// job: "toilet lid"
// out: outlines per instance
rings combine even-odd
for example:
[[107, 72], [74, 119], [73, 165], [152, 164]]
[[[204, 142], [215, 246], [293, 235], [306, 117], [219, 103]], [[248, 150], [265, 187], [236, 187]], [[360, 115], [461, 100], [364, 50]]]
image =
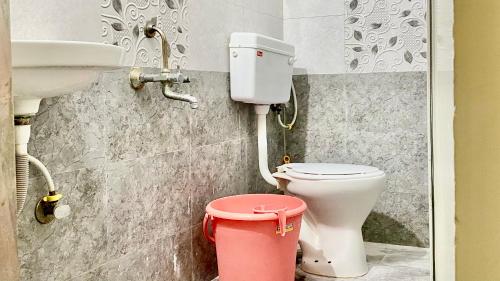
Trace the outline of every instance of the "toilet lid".
[[302, 179], [343, 179], [350, 178], [348, 179], [368, 177], [385, 174], [375, 167], [360, 165], [325, 163], [292, 163], [290, 164], [286, 164], [282, 166], [287, 174], [292, 177]]

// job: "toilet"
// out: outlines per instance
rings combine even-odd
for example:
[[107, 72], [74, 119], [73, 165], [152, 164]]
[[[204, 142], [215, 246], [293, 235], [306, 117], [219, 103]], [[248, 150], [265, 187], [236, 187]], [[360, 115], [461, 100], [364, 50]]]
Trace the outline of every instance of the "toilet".
[[290, 98], [295, 50], [293, 46], [283, 41], [254, 33], [232, 33], [229, 46], [231, 95], [233, 100], [256, 105], [259, 163], [260, 174], [270, 184], [281, 189], [288, 194], [296, 196], [305, 201], [308, 207], [303, 217], [299, 240], [302, 251], [301, 270], [313, 274], [334, 277], [357, 277], [366, 274], [368, 269], [361, 228], [385, 185], [385, 173], [374, 167], [360, 165], [325, 163], [290, 163], [277, 167], [277, 172], [271, 173], [268, 164], [266, 119], [271, 104], [280, 104], [288, 102]]
[[305, 201], [308, 207], [303, 218], [299, 241], [303, 253], [302, 258], [301, 269], [306, 272], [319, 275], [337, 277], [356, 277], [364, 275], [368, 270], [361, 228], [363, 224], [373, 207], [384, 186], [385, 173], [376, 168], [368, 166], [341, 164], [319, 163], [291, 163], [278, 167], [278, 172], [272, 175], [278, 179], [278, 185], [288, 193], [296, 196]]

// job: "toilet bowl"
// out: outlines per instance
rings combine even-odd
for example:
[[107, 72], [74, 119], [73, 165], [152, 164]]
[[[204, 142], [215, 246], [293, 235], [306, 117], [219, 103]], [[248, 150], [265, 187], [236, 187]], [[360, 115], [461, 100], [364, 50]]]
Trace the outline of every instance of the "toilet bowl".
[[298, 197], [305, 201], [308, 206], [303, 219], [299, 242], [303, 253], [301, 267], [303, 271], [313, 274], [335, 277], [357, 277], [366, 274], [368, 269], [361, 230], [362, 225], [374, 206], [379, 195], [383, 189], [385, 181], [385, 173], [374, 167], [357, 165], [317, 163], [292, 163], [278, 167], [278, 172], [272, 175], [278, 180], [278, 185], [287, 193]]

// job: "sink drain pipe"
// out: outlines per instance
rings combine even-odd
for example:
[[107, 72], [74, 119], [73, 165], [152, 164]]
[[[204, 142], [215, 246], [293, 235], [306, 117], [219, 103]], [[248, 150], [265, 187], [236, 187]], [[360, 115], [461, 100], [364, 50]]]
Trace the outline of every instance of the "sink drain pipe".
[[31, 122], [31, 117], [21, 117], [15, 116], [15, 142], [16, 164], [16, 212], [18, 217], [23, 209], [26, 200], [29, 181], [29, 163], [31, 163], [41, 171], [48, 185], [49, 193], [55, 194], [55, 190], [54, 183], [47, 168], [36, 158], [28, 154], [27, 145], [30, 138]]
[[27, 151], [27, 144], [30, 137], [31, 117], [20, 117], [16, 116], [14, 120], [15, 130], [15, 143], [16, 165], [16, 210], [17, 216], [19, 216], [22, 210], [26, 200], [27, 193], [29, 181], [29, 159]]

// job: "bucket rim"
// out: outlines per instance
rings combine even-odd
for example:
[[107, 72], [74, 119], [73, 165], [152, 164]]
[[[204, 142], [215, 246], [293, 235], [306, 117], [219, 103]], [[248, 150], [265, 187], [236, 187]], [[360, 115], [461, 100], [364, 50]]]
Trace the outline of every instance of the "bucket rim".
[[247, 221], [262, 221], [277, 220], [279, 216], [275, 213], [266, 213], [256, 214], [229, 212], [216, 209], [212, 206], [213, 203], [222, 200], [227, 200], [227, 198], [233, 198], [249, 196], [277, 197], [278, 196], [291, 198], [300, 202], [299, 206], [295, 208], [286, 210], [285, 213], [287, 218], [298, 216], [303, 214], [307, 208], [306, 203], [301, 199], [297, 197], [293, 196], [286, 195], [268, 194], [244, 194], [240, 195], [235, 195], [219, 198], [210, 202], [206, 207], [206, 213], [212, 217], [230, 220]]

